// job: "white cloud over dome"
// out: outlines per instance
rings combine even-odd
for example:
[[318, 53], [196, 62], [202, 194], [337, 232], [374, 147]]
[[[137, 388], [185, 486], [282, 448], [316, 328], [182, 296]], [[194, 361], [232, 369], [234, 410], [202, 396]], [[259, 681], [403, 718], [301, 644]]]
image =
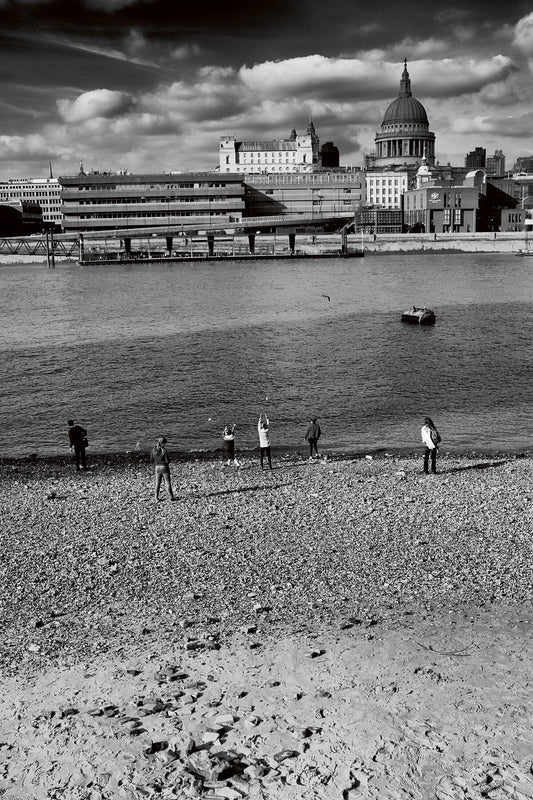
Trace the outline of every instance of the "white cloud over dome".
[[[393, 97], [392, 86], [398, 86], [403, 66], [402, 62], [391, 63], [380, 59], [380, 51], [372, 51], [357, 59], [333, 58], [315, 55], [276, 62], [268, 62], [250, 67], [242, 67], [238, 73], [244, 85], [253, 91], [271, 97], [287, 96], [304, 97], [314, 96], [319, 99], [326, 97], [353, 99]], [[515, 68], [511, 59], [501, 54], [489, 58], [473, 59], [464, 58], [435, 60], [423, 59], [409, 62], [408, 67], [413, 83], [413, 94], [427, 96], [454, 95], [478, 91], [484, 86], [507, 77]]]

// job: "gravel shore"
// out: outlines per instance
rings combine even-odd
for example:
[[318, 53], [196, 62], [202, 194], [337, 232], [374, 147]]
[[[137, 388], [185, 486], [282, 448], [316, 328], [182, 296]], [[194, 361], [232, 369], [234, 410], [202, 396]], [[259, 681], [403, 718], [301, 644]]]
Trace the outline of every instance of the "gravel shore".
[[409, 611], [456, 609], [462, 604], [519, 603], [531, 597], [533, 586], [531, 520], [531, 457], [441, 455], [438, 475], [423, 475], [420, 457], [329, 457], [311, 464], [299, 456], [277, 457], [272, 471], [260, 471], [256, 457], [244, 457], [240, 469], [224, 466], [223, 455], [178, 457], [171, 469], [178, 502], [153, 501], [152, 472], [147, 455], [92, 456], [90, 471], [75, 473], [71, 459], [3, 460], [0, 464], [0, 504], [2, 519], [2, 566], [1, 597], [4, 625], [1, 662], [3, 673], [81, 659], [138, 641], [161, 637], [186, 643], [200, 637], [214, 643], [255, 622], [265, 635], [306, 625], [321, 626], [336, 620], [397, 618]]
[[76, 473], [71, 458], [0, 460], [0, 507], [2, 518], [2, 581], [0, 793], [7, 800], [185, 800], [429, 800], [533, 800], [530, 663], [533, 656], [531, 455], [441, 454], [438, 475], [423, 475], [420, 455], [334, 456], [312, 463], [297, 455], [276, 456], [273, 471], [260, 471], [255, 453], [243, 456], [240, 468], [225, 467], [223, 454], [178, 456], [171, 467], [177, 502], [153, 500], [153, 472], [145, 454], [91, 456], [90, 471]]

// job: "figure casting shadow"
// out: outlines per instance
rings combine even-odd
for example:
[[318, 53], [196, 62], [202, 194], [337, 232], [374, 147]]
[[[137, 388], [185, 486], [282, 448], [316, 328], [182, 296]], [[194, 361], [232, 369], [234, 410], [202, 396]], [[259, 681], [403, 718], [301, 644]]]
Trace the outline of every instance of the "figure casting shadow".
[[292, 482], [285, 482], [287, 483], [266, 484], [242, 487], [232, 489], [228, 489], [202, 494], [193, 494], [192, 497], [199, 498], [207, 498], [232, 494], [239, 493], [261, 491], [269, 491], [276, 489], [292, 486]]
[[511, 462], [515, 459], [504, 459], [498, 461], [488, 462], [484, 462], [465, 466], [455, 467], [440, 470], [441, 474], [445, 473], [449, 473], [458, 472], [477, 469], [486, 469], [498, 467]]

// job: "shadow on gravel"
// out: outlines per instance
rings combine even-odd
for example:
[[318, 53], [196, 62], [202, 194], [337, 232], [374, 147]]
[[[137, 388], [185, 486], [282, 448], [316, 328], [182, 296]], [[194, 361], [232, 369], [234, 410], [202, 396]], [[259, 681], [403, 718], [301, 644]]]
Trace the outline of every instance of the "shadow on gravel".
[[294, 485], [290, 482], [285, 483], [259, 484], [252, 486], [240, 487], [232, 489], [228, 489], [201, 494], [194, 494], [193, 497], [200, 498], [206, 498], [227, 495], [235, 493], [262, 491], [268, 491]]
[[506, 459], [502, 460], [489, 462], [484, 462], [476, 464], [464, 466], [449, 468], [451, 469], [439, 470], [443, 473], [451, 473], [479, 469], [487, 469], [501, 466], [515, 460], [513, 459]]

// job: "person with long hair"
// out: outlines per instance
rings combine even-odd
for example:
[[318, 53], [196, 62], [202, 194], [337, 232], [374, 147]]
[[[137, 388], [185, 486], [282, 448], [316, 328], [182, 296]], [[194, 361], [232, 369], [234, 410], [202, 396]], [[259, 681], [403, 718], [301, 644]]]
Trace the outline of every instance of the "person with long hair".
[[431, 458], [431, 470], [434, 475], [436, 472], [436, 459], [438, 448], [441, 438], [431, 418], [425, 417], [423, 426], [421, 430], [422, 441], [425, 445], [424, 460], [424, 466], [423, 464], [424, 473], [428, 474], [429, 470], [429, 462]]
[[172, 489], [170, 471], [170, 459], [168, 451], [166, 447], [167, 439], [163, 436], [158, 438], [151, 452], [151, 461], [155, 466], [155, 499], [159, 502], [159, 491], [163, 479], [171, 501], [177, 500]]

